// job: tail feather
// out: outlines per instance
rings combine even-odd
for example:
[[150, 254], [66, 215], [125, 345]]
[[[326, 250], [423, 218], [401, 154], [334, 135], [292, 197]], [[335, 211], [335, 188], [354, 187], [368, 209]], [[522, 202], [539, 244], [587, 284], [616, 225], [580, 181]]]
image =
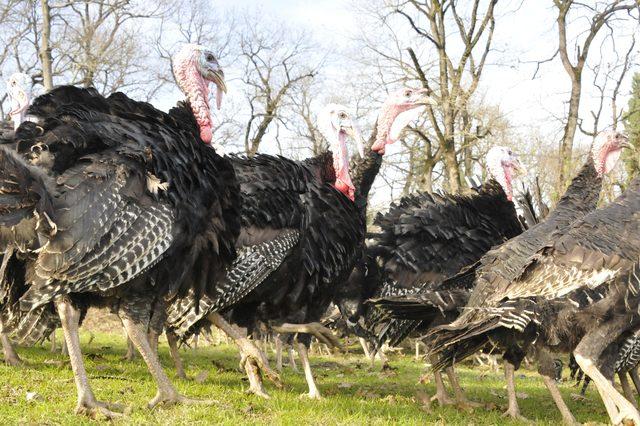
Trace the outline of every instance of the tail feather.
[[466, 290], [445, 290], [443, 291], [431, 291], [419, 294], [403, 296], [392, 296], [370, 300], [371, 303], [390, 317], [400, 319], [422, 320], [432, 318], [439, 313], [444, 313], [458, 310], [466, 304], [470, 293]]
[[387, 323], [379, 333], [374, 344], [374, 351], [378, 352], [384, 343], [388, 343], [392, 347], [398, 345], [414, 331], [423, 321], [401, 320], [392, 319]]
[[432, 366], [432, 370], [436, 371], [440, 371], [455, 364], [476, 353], [481, 350], [491, 342], [483, 334], [467, 340], [465, 340], [454, 345], [441, 348], [434, 347], [430, 348], [432, 353], [439, 353], [439, 358]]
[[0, 146], [0, 251], [4, 253], [9, 245], [13, 245], [22, 250], [33, 249], [38, 241], [36, 230], [41, 221], [43, 226], [39, 227], [41, 233], [43, 228], [51, 224], [53, 205], [54, 186], [52, 180], [39, 169], [26, 163], [17, 153], [5, 146]]
[[55, 311], [52, 304], [48, 304], [37, 308], [24, 314], [20, 322], [12, 334], [18, 343], [29, 346], [33, 345], [42, 341], [50, 335], [60, 324], [59, 318]]
[[214, 295], [203, 295], [199, 301], [191, 293], [172, 304], [169, 308], [168, 323], [177, 335], [183, 338], [189, 335], [192, 328], [196, 323], [211, 313], [227, 309], [240, 301], [261, 284], [279, 267], [299, 241], [300, 233], [295, 230], [289, 230], [274, 239], [240, 250], [238, 257], [229, 270], [224, 280], [217, 284]]

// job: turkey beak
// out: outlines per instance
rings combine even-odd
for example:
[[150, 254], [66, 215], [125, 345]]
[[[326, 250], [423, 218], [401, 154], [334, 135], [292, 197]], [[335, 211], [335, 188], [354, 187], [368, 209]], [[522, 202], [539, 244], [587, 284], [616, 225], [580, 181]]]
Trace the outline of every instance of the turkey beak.
[[432, 106], [436, 106], [438, 105], [437, 101], [433, 98], [432, 93], [429, 89], [424, 88], [417, 91], [416, 93], [418, 93], [420, 97], [416, 103], [417, 105]]
[[620, 144], [620, 148], [623, 149], [628, 149], [632, 150], [635, 148], [628, 142], [628, 138], [625, 137], [623, 141]]
[[16, 107], [10, 111], [9, 110], [9, 115], [14, 115], [19, 113], [27, 109], [29, 105], [29, 100], [27, 95], [25, 91], [21, 89], [14, 89], [15, 91], [10, 95], [16, 102]]
[[225, 80], [224, 73], [221, 68], [211, 71], [211, 80], [216, 86], [216, 106], [219, 111], [221, 107], [223, 95], [227, 93], [227, 88]]
[[512, 167], [516, 175], [521, 176], [526, 176], [528, 173], [528, 171], [524, 165], [516, 158], [512, 163]]
[[356, 145], [356, 148], [360, 158], [364, 158], [364, 141], [356, 125], [351, 124], [344, 129], [349, 136], [352, 137]]

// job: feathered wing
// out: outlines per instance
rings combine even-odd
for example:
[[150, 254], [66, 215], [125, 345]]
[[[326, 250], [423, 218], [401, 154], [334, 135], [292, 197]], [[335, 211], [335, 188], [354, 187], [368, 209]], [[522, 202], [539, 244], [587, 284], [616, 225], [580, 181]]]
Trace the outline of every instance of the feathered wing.
[[482, 186], [478, 194], [463, 196], [420, 193], [404, 197], [399, 203], [392, 206], [387, 214], [377, 216], [376, 221], [382, 231], [375, 244], [390, 253], [384, 267], [393, 277], [401, 281], [405, 279], [402, 272], [416, 276], [426, 273], [432, 274], [431, 281], [439, 281], [456, 273], [463, 267], [476, 261], [493, 246], [501, 243], [519, 234], [522, 230], [512, 203], [508, 201], [500, 185], [495, 180], [490, 180]]
[[22, 251], [37, 249], [39, 245], [36, 228], [49, 228], [49, 219], [53, 214], [52, 199], [55, 194], [54, 181], [37, 168], [28, 164], [13, 151], [6, 146], [0, 146], [0, 251], [5, 252], [8, 247], [15, 247]]
[[[481, 186], [477, 193], [469, 196], [426, 194], [417, 194], [403, 198], [398, 204], [392, 206], [387, 214], [378, 216], [377, 222], [383, 230], [376, 241], [376, 249], [382, 252], [387, 278], [398, 282], [391, 287], [411, 289], [408, 293], [375, 299], [374, 304], [381, 306], [387, 302], [402, 311], [403, 300], [412, 304], [417, 294], [424, 294], [420, 309], [425, 316], [420, 318], [418, 312], [410, 318], [401, 314], [382, 328], [378, 335], [378, 345], [385, 341], [398, 342], [406, 337], [422, 323], [428, 323], [444, 311], [456, 312], [458, 307], [448, 306], [446, 300], [452, 303], [466, 301], [466, 290], [460, 291], [457, 285], [452, 289], [441, 289], [440, 285], [443, 280], [476, 261], [492, 247], [518, 235], [522, 230], [513, 204], [508, 200], [501, 187], [496, 181], [490, 180]], [[464, 299], [459, 298], [461, 293], [465, 295]], [[434, 303], [427, 308], [429, 302]]]
[[175, 216], [172, 208], [166, 203], [159, 202], [146, 195], [147, 177], [135, 163], [124, 161], [106, 153], [87, 157], [76, 166], [67, 171], [57, 179], [57, 195], [54, 200], [54, 213], [52, 219], [54, 230], [46, 245], [39, 251], [33, 269], [32, 285], [21, 299], [22, 310], [31, 310], [46, 304], [60, 294], [91, 292], [106, 292], [129, 281], [158, 262], [173, 242]]
[[[444, 326], [434, 345], [438, 347], [440, 342], [454, 347], [446, 352], [453, 355], [461, 341], [470, 339], [481, 340], [486, 334], [500, 328], [511, 328], [522, 332], [531, 322], [537, 322], [535, 305], [530, 305], [531, 301], [554, 301], [559, 299], [584, 296], [590, 302], [595, 296], [588, 294], [632, 267], [640, 255], [640, 215], [640, 180], [635, 179], [625, 193], [606, 207], [595, 211], [576, 221], [571, 226], [552, 235], [549, 243], [528, 258], [526, 268], [510, 282], [497, 286], [495, 299], [500, 299], [498, 303], [480, 306], [468, 306], [472, 320], [460, 327], [455, 323], [450, 326]], [[525, 310], [523, 303], [532, 307]], [[574, 305], [581, 301], [571, 299]]]
[[169, 306], [167, 323], [179, 337], [188, 336], [192, 328], [199, 321], [212, 313], [222, 311], [233, 306], [254, 290], [261, 284], [279, 267], [299, 241], [299, 232], [295, 230], [286, 230], [277, 237], [252, 246], [243, 247], [239, 250], [238, 257], [231, 266], [227, 274], [216, 286], [214, 295], [203, 295], [198, 302], [192, 291], [185, 297], [176, 301]]
[[[468, 307], [496, 305], [502, 298], [501, 294], [511, 282], [521, 276], [531, 263], [535, 254], [553, 241], [552, 235], [557, 232], [563, 232], [574, 222], [595, 209], [599, 196], [602, 179], [597, 173], [593, 165], [593, 161], [589, 159], [574, 179], [554, 210], [544, 221], [486, 253], [474, 267], [473, 272], [473, 289], [468, 302]], [[470, 277], [469, 270], [464, 270], [459, 274], [448, 279], [442, 284], [443, 288], [456, 288], [458, 279], [468, 284]], [[468, 309], [450, 326], [455, 327], [462, 327], [466, 324], [473, 321], [478, 312]]]

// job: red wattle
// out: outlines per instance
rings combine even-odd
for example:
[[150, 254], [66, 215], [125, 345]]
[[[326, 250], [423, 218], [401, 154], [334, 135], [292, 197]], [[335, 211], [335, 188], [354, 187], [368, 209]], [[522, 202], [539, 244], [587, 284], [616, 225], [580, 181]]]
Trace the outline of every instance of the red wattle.
[[338, 179], [335, 183], [334, 187], [341, 192], [346, 196], [352, 201], [354, 201], [355, 195], [355, 191], [353, 187], [342, 181]]
[[202, 127], [200, 130], [200, 136], [203, 142], [207, 144], [210, 144], [212, 140], [213, 134], [212, 136], [212, 131], [211, 127]]

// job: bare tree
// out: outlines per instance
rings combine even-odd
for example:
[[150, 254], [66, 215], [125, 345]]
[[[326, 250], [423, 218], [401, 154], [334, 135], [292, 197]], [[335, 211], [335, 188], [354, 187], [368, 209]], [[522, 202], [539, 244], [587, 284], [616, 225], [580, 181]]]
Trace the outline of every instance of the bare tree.
[[39, 54], [42, 67], [42, 75], [43, 85], [46, 91], [53, 90], [52, 49], [50, 45], [51, 35], [51, 9], [48, 0], [41, 0], [42, 23], [41, 42]]
[[[458, 9], [455, 1], [439, 0], [410, 0], [397, 2], [394, 6], [394, 12], [403, 16], [411, 27], [421, 39], [432, 44], [437, 54], [437, 75], [433, 87], [413, 50], [409, 51], [414, 68], [423, 87], [434, 91], [439, 97], [439, 104], [436, 111], [433, 106], [428, 108], [428, 116], [439, 143], [439, 151], [436, 156], [441, 154], [447, 171], [449, 190], [453, 192], [460, 191], [462, 184], [455, 141], [456, 129], [456, 119], [466, 111], [468, 103], [478, 86], [491, 47], [495, 25], [494, 10], [497, 0], [482, 1], [474, 0], [465, 17]], [[454, 33], [459, 46], [454, 45], [450, 49], [450, 30]], [[425, 19], [429, 26], [421, 27], [417, 18]], [[462, 47], [462, 53], [458, 55], [453, 54], [456, 47]], [[453, 28], [448, 28], [452, 18], [454, 23]]]
[[305, 32], [288, 29], [281, 23], [275, 26], [267, 21], [266, 25], [254, 16], [246, 15], [244, 29], [240, 39], [241, 58], [244, 62], [242, 80], [247, 88], [245, 93], [249, 108], [249, 117], [245, 126], [244, 137], [244, 148], [247, 155], [255, 155], [271, 123], [275, 120], [282, 124], [286, 121], [280, 110], [296, 87], [315, 76], [322, 64], [321, 60], [314, 60], [312, 55], [313, 45]]
[[[558, 179], [558, 189], [563, 188], [568, 177], [572, 159], [574, 139], [579, 117], [579, 112], [582, 90], [582, 78], [585, 65], [594, 40], [604, 25], [609, 25], [624, 14], [630, 14], [632, 10], [640, 8], [636, 0], [621, 0], [599, 1], [592, 4], [567, 0], [554, 0], [554, 5], [557, 10], [558, 42], [558, 48], [555, 55], [559, 54], [563, 66], [571, 81], [571, 88], [568, 105], [568, 110], [560, 147], [560, 173]], [[589, 26], [584, 33], [583, 41], [576, 40], [574, 50], [575, 59], [572, 61], [567, 33], [569, 28], [568, 17], [572, 12], [581, 16], [589, 16]]]

